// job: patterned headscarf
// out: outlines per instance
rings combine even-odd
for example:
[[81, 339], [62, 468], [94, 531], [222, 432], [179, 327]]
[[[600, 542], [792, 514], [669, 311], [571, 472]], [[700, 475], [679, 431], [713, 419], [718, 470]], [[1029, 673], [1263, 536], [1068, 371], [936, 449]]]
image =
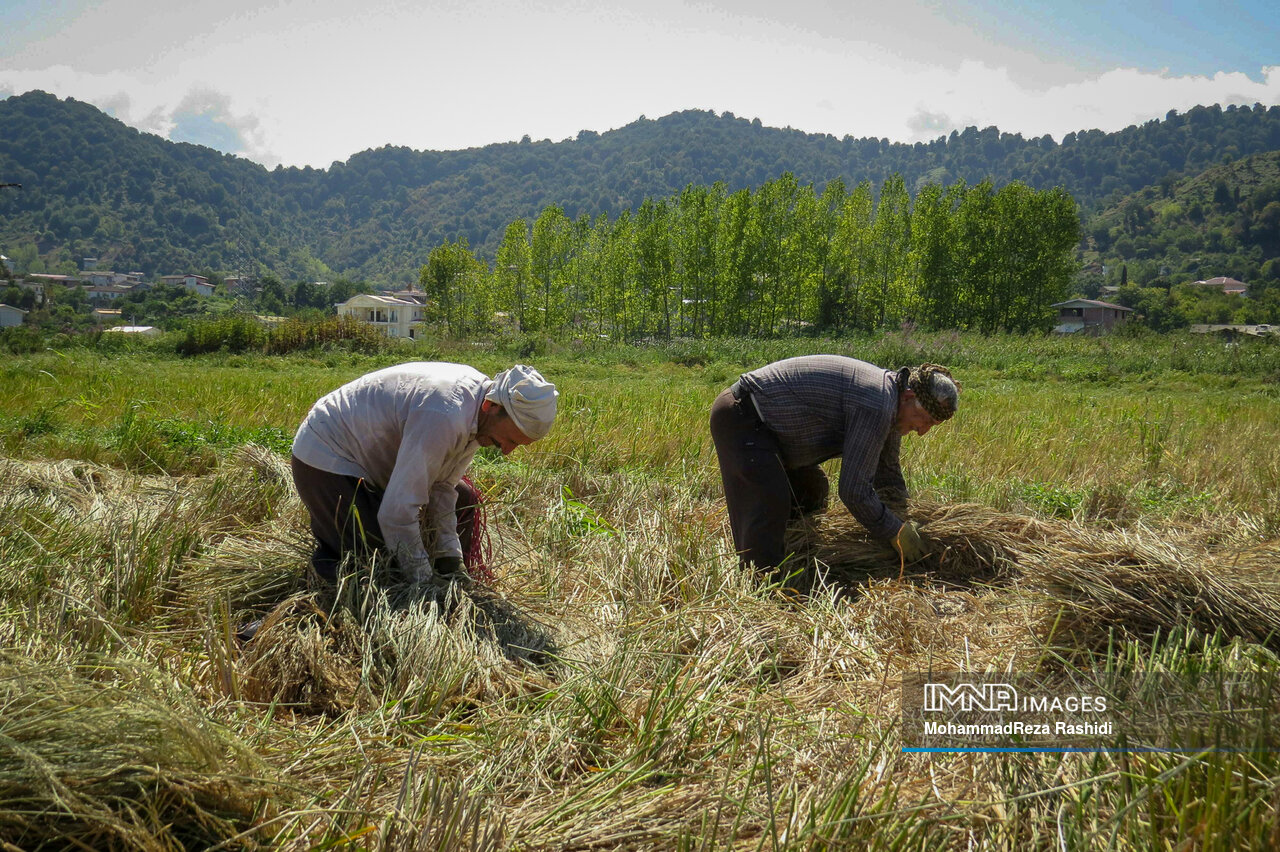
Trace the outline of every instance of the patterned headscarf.
[[954, 380], [948, 368], [933, 364], [924, 364], [909, 370], [906, 387], [915, 393], [916, 398], [933, 419], [940, 422], [949, 419], [955, 414], [958, 404], [959, 386]]

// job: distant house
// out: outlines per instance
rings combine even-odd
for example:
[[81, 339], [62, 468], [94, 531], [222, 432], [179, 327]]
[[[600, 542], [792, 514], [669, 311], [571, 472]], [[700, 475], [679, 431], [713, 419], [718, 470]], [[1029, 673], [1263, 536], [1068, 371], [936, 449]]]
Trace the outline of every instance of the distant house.
[[1053, 330], [1058, 333], [1076, 333], [1080, 332], [1093, 333], [1109, 330], [1118, 324], [1125, 322], [1134, 311], [1130, 308], [1098, 300], [1082, 299], [1075, 299], [1051, 305], [1058, 310], [1058, 323]]
[[46, 298], [45, 288], [49, 285], [38, 281], [28, 281], [24, 279], [15, 279], [12, 283], [16, 286], [22, 289], [34, 293], [35, 306], [40, 306], [44, 305]]
[[406, 301], [410, 301], [420, 305], [427, 305], [427, 296], [424, 291], [415, 289], [411, 287], [403, 290], [392, 291], [388, 295], [392, 297]]
[[86, 294], [91, 301], [113, 301], [124, 296], [131, 292], [131, 287], [113, 284], [99, 285], [90, 286], [85, 289]]
[[184, 287], [203, 296], [212, 296], [215, 288], [206, 277], [192, 274], [162, 276], [162, 282], [177, 287]]
[[338, 314], [375, 326], [388, 338], [415, 339], [420, 335], [423, 318], [423, 306], [416, 302], [382, 295], [358, 294], [337, 306]]
[[104, 333], [113, 333], [154, 337], [160, 336], [162, 333], [160, 329], [150, 326], [126, 326], [118, 326], [106, 329]]
[[14, 261], [2, 254], [0, 254], [0, 262], [8, 271], [12, 275], [16, 270]]
[[107, 323], [123, 320], [122, 310], [118, 309], [94, 308], [91, 313], [94, 318], [100, 322]]
[[128, 285], [137, 283], [140, 279], [140, 273], [120, 273], [112, 271], [103, 271], [96, 270], [83, 273], [81, 279], [84, 283], [95, 286], [116, 285]]
[[1245, 335], [1261, 337], [1266, 337], [1280, 333], [1280, 329], [1267, 324], [1192, 324], [1189, 329], [1191, 333], [1204, 334], [1219, 334], [1229, 338], [1238, 335]]
[[0, 303], [0, 327], [13, 327], [20, 326], [23, 322], [28, 312], [19, 308]]
[[1220, 289], [1225, 293], [1229, 295], [1234, 295], [1247, 296], [1247, 286], [1245, 283], [1229, 277], [1220, 276], [1209, 279], [1196, 281], [1194, 285]]
[[56, 283], [68, 286], [78, 286], [83, 282], [79, 276], [72, 276], [55, 274], [29, 273], [26, 278], [35, 281], [40, 281], [46, 283]]

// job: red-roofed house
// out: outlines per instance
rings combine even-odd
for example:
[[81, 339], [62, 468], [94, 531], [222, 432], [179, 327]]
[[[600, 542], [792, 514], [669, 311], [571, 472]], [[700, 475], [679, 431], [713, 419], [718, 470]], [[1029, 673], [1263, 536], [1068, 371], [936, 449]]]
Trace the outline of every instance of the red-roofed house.
[[1199, 286], [1205, 286], [1221, 288], [1224, 293], [1244, 296], [1247, 295], [1247, 284], [1230, 277], [1220, 276], [1205, 280], [1199, 280], [1194, 283]]

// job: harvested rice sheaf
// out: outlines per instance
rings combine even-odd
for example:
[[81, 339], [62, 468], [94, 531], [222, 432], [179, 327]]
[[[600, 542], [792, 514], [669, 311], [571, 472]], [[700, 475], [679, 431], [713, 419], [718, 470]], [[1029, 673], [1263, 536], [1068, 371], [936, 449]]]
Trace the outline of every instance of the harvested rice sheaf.
[[1094, 533], [1080, 531], [1059, 546], [1035, 548], [1031, 554], [1036, 586], [1060, 606], [1062, 619], [1057, 628], [1069, 632], [1078, 643], [1090, 635], [1103, 642], [1110, 627], [1131, 635], [1150, 635], [1188, 627], [1207, 634], [1218, 632], [1280, 650], [1280, 550], [1275, 543], [1242, 551], [1218, 552], [1190, 549], [1163, 542], [1157, 534], [1146, 530], [1135, 533]]
[[[906, 569], [913, 575], [928, 574], [940, 579], [959, 580], [990, 579], [1016, 573], [1033, 546], [1061, 538], [1067, 534], [1063, 524], [993, 510], [976, 504], [942, 504], [919, 502], [912, 504], [910, 515], [932, 546], [932, 553], [922, 561]], [[808, 536], [807, 554], [830, 574], [842, 578], [898, 575], [902, 567], [896, 553], [888, 543], [870, 539], [865, 529], [841, 507], [819, 520]]]
[[[1272, 543], [1241, 550], [1213, 549], [1194, 541], [1167, 541], [1168, 533], [1139, 527], [1127, 532], [1097, 530], [1073, 523], [1036, 519], [969, 504], [949, 505], [920, 502], [911, 505], [911, 516], [933, 547], [933, 553], [921, 562], [905, 567], [905, 576], [947, 583], [1015, 583], [1042, 596], [1051, 615], [1045, 628], [1087, 645], [1105, 641], [1112, 631], [1141, 637], [1188, 628], [1211, 634], [1217, 631], [1280, 650], [1280, 544]], [[904, 569], [890, 545], [868, 538], [863, 528], [842, 508], [802, 530], [793, 531], [792, 547], [812, 559], [829, 580], [858, 583], [896, 575]]]
[[366, 636], [349, 611], [339, 607], [330, 612], [320, 608], [316, 593], [304, 593], [290, 597], [272, 610], [245, 649], [243, 665], [245, 697], [252, 701], [276, 702], [301, 713], [336, 715], [368, 703], [369, 692], [362, 676]]
[[92, 678], [70, 671], [45, 669], [32, 662], [0, 659], [0, 832], [0, 845], [7, 849], [53, 848], [167, 850], [211, 847], [224, 842], [227, 849], [257, 848], [271, 838], [257, 831], [281, 790], [265, 778], [265, 766], [246, 746], [188, 706], [175, 706], [173, 695], [151, 695], [147, 683], [112, 684], [110, 666], [95, 666]]

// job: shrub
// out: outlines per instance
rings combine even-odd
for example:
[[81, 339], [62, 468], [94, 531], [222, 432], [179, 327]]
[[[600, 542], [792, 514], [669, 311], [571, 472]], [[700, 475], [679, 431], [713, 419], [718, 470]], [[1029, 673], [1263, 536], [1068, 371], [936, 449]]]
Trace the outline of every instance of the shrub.
[[349, 317], [335, 316], [316, 321], [291, 320], [275, 328], [267, 338], [265, 348], [267, 354], [283, 354], [302, 350], [335, 348], [353, 352], [374, 353], [384, 350], [391, 343], [376, 328]]
[[233, 314], [210, 320], [197, 321], [187, 326], [182, 340], [177, 346], [177, 352], [185, 356], [217, 351], [237, 353], [252, 350], [261, 351], [267, 342], [267, 332], [254, 318], [239, 314]]

